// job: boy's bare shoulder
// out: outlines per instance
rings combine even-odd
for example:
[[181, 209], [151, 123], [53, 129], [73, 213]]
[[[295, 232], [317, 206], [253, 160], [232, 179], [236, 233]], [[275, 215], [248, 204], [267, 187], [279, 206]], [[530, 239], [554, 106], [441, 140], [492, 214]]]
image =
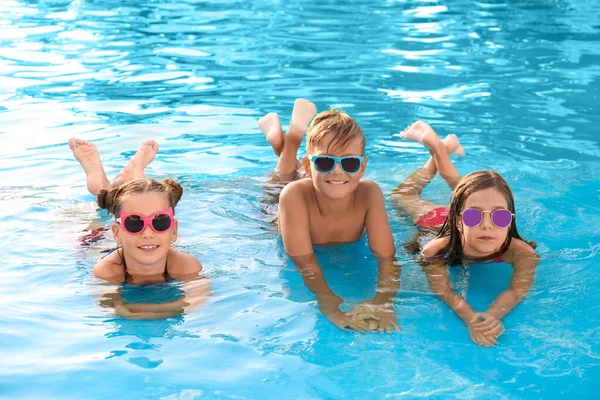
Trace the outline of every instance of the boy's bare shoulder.
[[308, 179], [299, 179], [295, 181], [291, 182], [286, 185], [282, 191], [282, 193], [287, 191], [296, 192], [300, 191], [305, 192], [303, 191], [309, 192], [307, 191], [313, 190], [314, 192], [314, 188], [312, 180], [307, 178]]
[[371, 191], [377, 191], [381, 192], [381, 189], [379, 185], [375, 182], [371, 180], [365, 179], [361, 179], [357, 188], [358, 190]]
[[441, 238], [436, 238], [427, 243], [421, 252], [421, 255], [425, 257], [432, 257], [436, 255], [439, 251], [447, 245], [450, 237], [446, 236]]
[[383, 193], [381, 188], [376, 182], [369, 180], [365, 179], [361, 179], [358, 185], [356, 190], [356, 194], [361, 197], [367, 199], [371, 199], [375, 198], [378, 199], [383, 197]]
[[314, 193], [314, 187], [311, 179], [301, 179], [296, 181], [291, 182], [285, 186], [282, 190], [280, 194], [280, 205], [283, 205], [289, 201], [293, 201], [297, 202], [304, 203], [305, 196]]

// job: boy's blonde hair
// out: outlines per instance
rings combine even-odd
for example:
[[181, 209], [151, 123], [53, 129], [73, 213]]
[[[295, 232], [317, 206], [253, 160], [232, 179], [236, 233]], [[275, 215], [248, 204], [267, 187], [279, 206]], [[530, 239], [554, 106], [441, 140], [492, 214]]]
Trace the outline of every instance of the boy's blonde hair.
[[331, 134], [332, 138], [329, 144], [327, 151], [331, 148], [343, 148], [356, 139], [360, 139], [362, 147], [362, 152], [364, 155], [365, 141], [365, 137], [363, 132], [357, 122], [346, 113], [340, 110], [332, 109], [318, 114], [311, 123], [308, 129], [306, 139], [306, 149], [308, 154], [317, 146], [322, 143], [325, 136]]

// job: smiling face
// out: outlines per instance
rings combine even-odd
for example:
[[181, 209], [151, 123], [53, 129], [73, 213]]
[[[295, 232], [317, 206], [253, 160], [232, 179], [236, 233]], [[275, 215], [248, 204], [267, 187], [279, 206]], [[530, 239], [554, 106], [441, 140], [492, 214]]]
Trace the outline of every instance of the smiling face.
[[[315, 189], [325, 196], [332, 199], [340, 199], [352, 193], [357, 187], [361, 178], [363, 177], [367, 163], [367, 157], [365, 157], [363, 162], [359, 171], [353, 174], [346, 173], [341, 167], [339, 163], [336, 163], [334, 169], [328, 173], [321, 173], [316, 170], [314, 163], [305, 156], [302, 161], [305, 171], [312, 179]], [[354, 156], [362, 156], [364, 152], [362, 138], [355, 138], [342, 147], [336, 146], [330, 149], [330, 145], [333, 136], [329, 133], [317, 144], [312, 146], [309, 150], [311, 155], [316, 156], [323, 155], [327, 155], [335, 157]]]
[[[170, 229], [165, 232], [155, 232], [150, 226], [146, 226], [140, 234], [132, 234], [127, 232], [121, 228], [121, 224], [117, 223], [113, 224], [112, 230], [117, 243], [123, 247], [124, 254], [130, 259], [142, 265], [151, 266], [159, 262], [164, 262], [172, 242], [177, 238], [177, 220], [174, 220], [173, 224]], [[121, 203], [121, 209], [126, 212], [139, 214], [146, 217], [150, 217], [158, 211], [167, 210], [170, 206], [167, 196], [162, 193], [151, 192], [147, 193], [131, 195], [126, 196]]]
[[[491, 213], [483, 212], [483, 219], [480, 224], [474, 227], [470, 227], [464, 224], [461, 216], [458, 216], [457, 225], [462, 234], [463, 255], [479, 258], [488, 256], [498, 251], [505, 242], [511, 225], [504, 228], [498, 228], [492, 221]], [[483, 211], [493, 211], [499, 209], [508, 209], [508, 202], [502, 192], [494, 188], [489, 188], [472, 193], [467, 199], [461, 212], [469, 208], [474, 208]]]

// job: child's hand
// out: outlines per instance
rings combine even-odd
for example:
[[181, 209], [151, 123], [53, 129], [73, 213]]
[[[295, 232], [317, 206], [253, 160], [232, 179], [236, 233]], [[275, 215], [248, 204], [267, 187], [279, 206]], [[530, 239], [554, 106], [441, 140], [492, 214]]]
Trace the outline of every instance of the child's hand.
[[474, 330], [475, 329], [470, 326], [468, 328], [470, 336], [472, 341], [477, 344], [486, 347], [490, 347], [495, 345], [499, 343], [495, 340], [497, 339], [492, 336], [486, 336], [482, 333]]
[[505, 331], [503, 324], [499, 319], [487, 313], [477, 313], [475, 318], [468, 323], [468, 328], [471, 339], [477, 344], [488, 347], [498, 344], [496, 339], [504, 333]]
[[505, 331], [504, 327], [501, 321], [497, 318], [487, 313], [483, 312], [484, 313], [477, 313], [475, 318], [469, 323], [469, 329], [473, 329], [474, 331], [482, 334], [487, 337], [492, 337], [496, 339], [504, 333]]
[[339, 328], [347, 332], [351, 332], [354, 331], [362, 333], [366, 333], [371, 331], [369, 323], [361, 319], [351, 315], [345, 314], [336, 308], [335, 310], [328, 310], [327, 312], [323, 311], [325, 315], [329, 320], [331, 322]]
[[114, 313], [119, 316], [124, 317], [131, 318], [135, 316], [135, 313], [131, 312], [127, 307], [122, 301], [116, 302], [118, 301], [115, 301], [114, 308]]
[[382, 333], [391, 333], [395, 330], [400, 331], [400, 327], [397, 321], [396, 313], [392, 306], [388, 305], [376, 305], [369, 302], [365, 302], [358, 304], [349, 311], [346, 315], [350, 315], [363, 320], [369, 324], [371, 332], [376, 330]]

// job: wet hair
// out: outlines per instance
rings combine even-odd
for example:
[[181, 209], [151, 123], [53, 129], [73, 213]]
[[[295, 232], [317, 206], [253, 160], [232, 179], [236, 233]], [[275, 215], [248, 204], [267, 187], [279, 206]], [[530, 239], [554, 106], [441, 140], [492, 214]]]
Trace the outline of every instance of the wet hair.
[[126, 183], [120, 186], [109, 189], [100, 189], [97, 193], [97, 203], [100, 208], [106, 210], [118, 218], [121, 212], [123, 199], [128, 196], [149, 193], [162, 193], [168, 198], [169, 204], [174, 210], [183, 193], [183, 187], [177, 182], [170, 179], [166, 179], [161, 182], [151, 179], [138, 179]]
[[358, 123], [346, 113], [338, 109], [333, 109], [319, 113], [313, 120], [307, 130], [306, 141], [306, 148], [308, 153], [316, 146], [323, 142], [324, 138], [328, 135], [333, 135], [327, 150], [329, 152], [330, 148], [343, 148], [356, 139], [360, 139], [363, 153], [364, 151], [366, 139], [364, 134]]
[[[449, 237], [448, 244], [432, 257], [428, 257], [427, 261], [434, 262], [444, 261], [449, 265], [454, 265], [461, 264], [463, 255], [462, 240], [462, 235], [458, 225], [462, 211], [467, 200], [473, 193], [486, 189], [493, 188], [502, 193], [507, 202], [509, 211], [515, 214], [514, 198], [511, 190], [507, 183], [498, 173], [488, 170], [484, 170], [471, 173], [462, 178], [454, 190], [449, 208], [448, 215], [436, 238]], [[516, 223], [516, 214], [509, 228], [507, 235], [507, 239], [500, 249], [495, 255], [503, 254], [509, 247], [513, 238], [525, 241], [518, 233]], [[534, 248], [536, 247], [536, 242], [527, 242]]]
[[403, 246], [407, 254], [419, 254], [426, 243], [427, 243], [435, 238], [438, 232], [438, 230], [434, 228], [422, 228], [424, 229], [419, 229], [418, 233], [409, 241], [405, 242]]

